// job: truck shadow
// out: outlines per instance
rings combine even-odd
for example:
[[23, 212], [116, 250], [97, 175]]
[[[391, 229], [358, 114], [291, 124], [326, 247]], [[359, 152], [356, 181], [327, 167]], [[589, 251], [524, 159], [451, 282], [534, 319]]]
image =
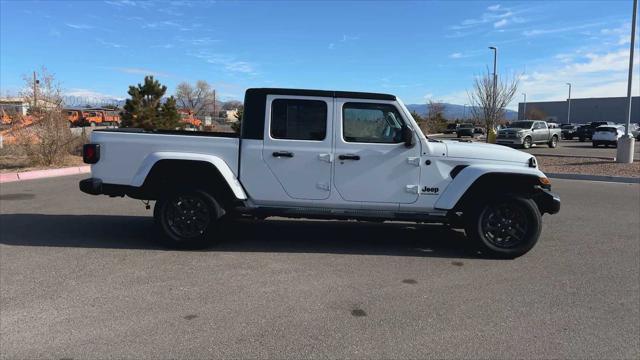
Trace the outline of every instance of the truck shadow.
[[[469, 246], [469, 242], [461, 231], [457, 231], [441, 225], [422, 225], [403, 223], [390, 223], [382, 224], [361, 222], [278, 220], [255, 221], [251, 220], [238, 220], [226, 223], [219, 233], [220, 243], [205, 251], [290, 253], [319, 253], [459, 258], [478, 257]], [[168, 251], [156, 241], [158, 236], [151, 217], [139, 216], [78, 215], [0, 214], [0, 244], [23, 246], [74, 247], [85, 248], [136, 249]]]

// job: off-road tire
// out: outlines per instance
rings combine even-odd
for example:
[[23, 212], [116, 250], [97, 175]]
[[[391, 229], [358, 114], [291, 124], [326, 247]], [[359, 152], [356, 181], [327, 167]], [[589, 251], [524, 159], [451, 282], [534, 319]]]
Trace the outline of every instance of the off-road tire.
[[220, 218], [224, 215], [224, 211], [215, 198], [207, 192], [200, 190], [178, 190], [168, 193], [157, 201], [154, 208], [154, 218], [160, 234], [160, 242], [167, 247], [178, 249], [201, 249], [210, 247], [218, 241], [215, 237], [216, 229], [221, 225]]
[[486, 256], [494, 258], [515, 258], [523, 255], [532, 249], [537, 242], [541, 232], [541, 214], [535, 202], [530, 199], [513, 195], [506, 195], [483, 202], [471, 208], [466, 217], [465, 231], [469, 239], [473, 241], [476, 249]]

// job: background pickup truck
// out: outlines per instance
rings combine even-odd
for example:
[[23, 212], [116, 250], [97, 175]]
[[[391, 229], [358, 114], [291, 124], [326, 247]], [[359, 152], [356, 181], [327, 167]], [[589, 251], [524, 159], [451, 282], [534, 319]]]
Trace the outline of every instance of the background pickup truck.
[[509, 127], [498, 131], [496, 143], [503, 145], [519, 146], [526, 149], [530, 148], [533, 144], [546, 144], [551, 148], [556, 148], [561, 135], [561, 128], [552, 128], [550, 129], [545, 121], [540, 121], [524, 120], [522, 121], [516, 121], [509, 125]]
[[261, 219], [272, 216], [331, 219], [352, 219], [378, 221], [397, 220], [425, 223], [445, 223], [463, 229], [484, 254], [502, 257], [520, 256], [530, 250], [537, 241], [541, 230], [541, 214], [559, 212], [560, 199], [550, 192], [550, 182], [537, 167], [536, 159], [529, 154], [497, 145], [453, 141], [445, 142], [426, 138], [402, 102], [393, 95], [355, 92], [287, 89], [249, 89], [246, 93], [240, 134], [122, 129], [92, 131], [91, 143], [84, 146], [84, 160], [92, 165], [92, 177], [81, 181], [80, 190], [92, 195], [126, 196], [146, 200], [155, 200], [154, 217], [166, 243], [172, 246], [189, 248], [207, 246], [225, 236], [219, 231], [225, 218], [250, 217]]

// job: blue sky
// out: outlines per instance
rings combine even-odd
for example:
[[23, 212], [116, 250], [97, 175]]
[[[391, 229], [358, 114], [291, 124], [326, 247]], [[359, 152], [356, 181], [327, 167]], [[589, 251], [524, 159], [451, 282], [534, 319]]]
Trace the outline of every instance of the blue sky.
[[[146, 74], [153, 74], [172, 91], [179, 82], [203, 79], [215, 85], [222, 99], [241, 99], [247, 87], [290, 87], [390, 92], [401, 96], [406, 103], [424, 103], [428, 98], [461, 104], [468, 102], [466, 92], [475, 77], [492, 64], [492, 53], [487, 47], [495, 44], [499, 49], [499, 75], [521, 76], [520, 92], [526, 92], [529, 101], [566, 99], [566, 82], [573, 82], [573, 97], [626, 96], [626, 86], [632, 1], [436, 1], [278, 2], [174, 1], [153, 2], [128, 0], [90, 1], [10, 1], [0, 0], [0, 95], [16, 94], [23, 85], [22, 76], [43, 66], [56, 75], [68, 95], [124, 98], [129, 85], [140, 82]], [[636, 80], [640, 74], [638, 64], [635, 72]], [[640, 92], [636, 82], [633, 93]]]

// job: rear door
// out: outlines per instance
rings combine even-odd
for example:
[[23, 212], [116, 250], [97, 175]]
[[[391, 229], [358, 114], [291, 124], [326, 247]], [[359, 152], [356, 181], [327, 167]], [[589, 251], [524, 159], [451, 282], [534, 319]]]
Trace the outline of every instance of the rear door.
[[533, 141], [536, 142], [545, 142], [549, 140], [549, 131], [545, 122], [539, 121], [534, 123], [533, 130]]
[[268, 95], [266, 111], [268, 119], [265, 128], [263, 151], [263, 158], [269, 169], [277, 179], [288, 196], [293, 199], [310, 200], [320, 200], [328, 198], [331, 192], [332, 130], [333, 98], [278, 95]]
[[408, 149], [401, 139], [401, 127], [407, 123], [396, 103], [389, 101], [336, 99], [336, 114], [334, 182], [337, 191], [343, 200], [354, 202], [399, 203], [414, 203], [418, 197], [420, 178], [420, 143], [416, 140], [416, 145]]

